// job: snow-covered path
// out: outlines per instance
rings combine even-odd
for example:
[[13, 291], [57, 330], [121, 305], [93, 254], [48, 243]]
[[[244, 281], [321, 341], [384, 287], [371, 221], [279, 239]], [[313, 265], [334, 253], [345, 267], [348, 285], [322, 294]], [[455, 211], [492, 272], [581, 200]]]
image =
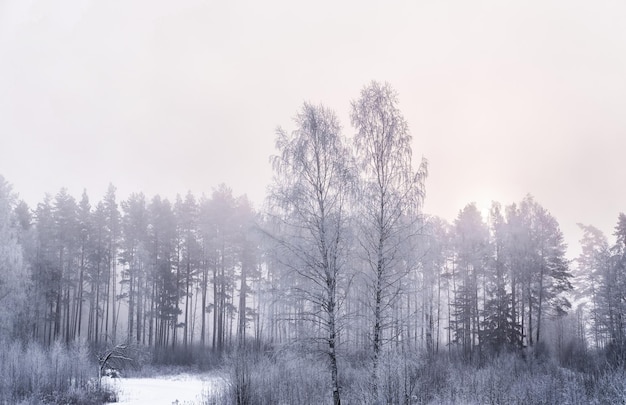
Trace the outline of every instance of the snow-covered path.
[[225, 382], [220, 376], [204, 374], [197, 375], [191, 374], [179, 374], [179, 375], [145, 378], [137, 378], [103, 379], [103, 383], [110, 385], [118, 392], [119, 400], [116, 405], [169, 405], [173, 404], [182, 405], [201, 405], [204, 395], [207, 391], [223, 389]]

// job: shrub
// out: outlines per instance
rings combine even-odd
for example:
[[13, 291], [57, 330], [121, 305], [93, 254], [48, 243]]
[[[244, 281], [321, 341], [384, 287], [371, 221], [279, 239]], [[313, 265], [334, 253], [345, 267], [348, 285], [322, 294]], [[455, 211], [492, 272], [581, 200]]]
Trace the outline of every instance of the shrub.
[[[111, 398], [113, 394], [100, 389], [96, 383], [97, 373], [97, 366], [90, 359], [89, 351], [85, 343], [78, 343], [67, 346], [57, 342], [47, 349], [35, 343], [23, 344], [16, 342], [8, 344], [0, 344], [0, 373], [3, 377], [0, 381], [0, 403], [14, 403], [35, 400], [46, 403], [86, 403], [98, 403], [103, 398]], [[90, 398], [94, 398], [96, 402], [91, 402]]]
[[[621, 367], [607, 367], [584, 371], [562, 367], [557, 360], [546, 355], [541, 348], [524, 356], [519, 353], [508, 352], [486, 359], [481, 366], [439, 356], [427, 357], [418, 352], [399, 353], [386, 351], [380, 358], [377, 393], [373, 391], [371, 357], [355, 354], [342, 357], [340, 364], [341, 399], [343, 404], [484, 404], [583, 404], [626, 403], [626, 370]], [[260, 353], [251, 351], [242, 351], [228, 356], [224, 367], [229, 390], [206, 394], [206, 404], [332, 404], [330, 382], [327, 364], [322, 357], [290, 351]], [[600, 361], [591, 356], [585, 361], [595, 365]]]
[[243, 405], [248, 404], [268, 405], [273, 404], [327, 404], [332, 403], [330, 384], [330, 379], [326, 363], [317, 356], [302, 354], [297, 354], [291, 351], [287, 351], [271, 354], [257, 352], [249, 350], [242, 350], [230, 354], [225, 360], [224, 371], [227, 376], [228, 388], [226, 393], [208, 393], [205, 398], [205, 403], [210, 404], [218, 403]]

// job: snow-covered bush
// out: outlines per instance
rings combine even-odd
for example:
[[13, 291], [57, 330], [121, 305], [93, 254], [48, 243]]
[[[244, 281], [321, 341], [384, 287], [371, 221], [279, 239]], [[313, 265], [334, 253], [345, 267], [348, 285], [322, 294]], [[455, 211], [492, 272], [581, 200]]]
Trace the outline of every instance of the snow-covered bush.
[[[241, 405], [248, 404], [256, 404], [261, 405], [268, 404], [332, 404], [331, 392], [326, 363], [317, 356], [293, 352], [288, 350], [270, 354], [242, 350], [234, 353], [227, 358], [224, 367], [229, 380], [228, 402], [221, 402]], [[214, 398], [207, 398], [206, 403], [217, 403]]]
[[89, 352], [87, 346], [83, 343], [77, 343], [67, 346], [60, 343], [55, 343], [49, 348], [44, 348], [36, 343], [23, 344], [15, 342], [8, 344], [0, 344], [0, 403], [15, 403], [26, 400], [38, 403], [98, 404], [103, 402], [105, 398], [111, 398], [115, 395], [100, 390], [95, 382], [97, 376], [95, 364], [89, 359]]
[[[555, 358], [549, 358], [530, 351], [525, 356], [511, 352], [485, 359], [481, 365], [448, 359], [445, 355], [428, 357], [419, 352], [394, 353], [385, 351], [379, 362], [377, 394], [373, 392], [371, 360], [365, 355], [342, 355], [339, 380], [343, 404], [504, 404], [586, 404], [626, 403], [626, 369], [610, 367], [584, 371], [562, 367]], [[331, 404], [332, 400], [327, 365], [322, 357], [293, 350], [274, 352], [241, 351], [226, 358], [225, 369], [229, 389], [225, 392], [216, 392], [206, 395], [206, 404]]]

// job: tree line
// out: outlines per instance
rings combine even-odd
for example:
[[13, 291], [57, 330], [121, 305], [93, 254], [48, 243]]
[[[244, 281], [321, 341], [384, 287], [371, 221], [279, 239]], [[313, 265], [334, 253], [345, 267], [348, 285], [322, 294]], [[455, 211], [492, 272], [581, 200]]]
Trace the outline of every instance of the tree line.
[[[68, 343], [82, 338], [94, 344], [124, 341], [155, 347], [187, 346], [195, 341], [218, 350], [231, 343], [239, 328], [244, 328], [253, 311], [246, 302], [246, 285], [256, 273], [257, 246], [250, 232], [254, 212], [246, 197], [235, 197], [226, 185], [219, 186], [211, 196], [198, 199], [190, 193], [173, 201], [155, 195], [149, 202], [142, 193], [133, 193], [125, 201], [117, 202], [115, 187], [111, 185], [102, 200], [92, 207], [86, 191], [78, 201], [62, 188], [53, 198], [48, 196], [32, 210], [22, 201], [15, 203], [5, 180], [2, 200], [14, 205], [8, 219], [10, 244], [4, 243], [9, 253], [18, 256], [24, 265], [11, 266], [13, 283], [22, 283], [26, 297], [24, 313], [13, 320], [11, 333], [15, 338], [38, 341], [46, 345], [58, 340]], [[234, 314], [241, 314], [240, 319], [233, 325]], [[235, 290], [244, 292], [237, 297]]]
[[[369, 83], [351, 104], [352, 137], [345, 137], [336, 114], [325, 106], [305, 103], [294, 117], [295, 130], [276, 130], [276, 155], [271, 158], [274, 174], [263, 209], [256, 211], [245, 196], [236, 197], [226, 185], [219, 185], [210, 196], [178, 195], [173, 202], [157, 195], [149, 199], [139, 191], [119, 202], [112, 184], [100, 202], [93, 204], [85, 190], [78, 201], [65, 188], [32, 207], [17, 199], [8, 182], [0, 177], [0, 296], [3, 337], [46, 344], [84, 340], [95, 346], [122, 341], [162, 350], [197, 347], [219, 353], [250, 343], [274, 345], [297, 342], [327, 355], [334, 403], [340, 403], [339, 358], [345, 352], [364, 352], [371, 360], [371, 386], [377, 390], [380, 356], [386, 351], [422, 350], [430, 356], [443, 352], [470, 362], [479, 362], [504, 351], [522, 351], [541, 342], [553, 345], [564, 341], [623, 352], [625, 340], [626, 242], [626, 216], [620, 213], [613, 246], [595, 227], [583, 225], [582, 254], [575, 262], [567, 261], [564, 237], [555, 218], [530, 195], [507, 206], [495, 202], [485, 218], [473, 203], [466, 205], [452, 222], [422, 212], [428, 168], [425, 158], [414, 167], [411, 133], [399, 107], [397, 93], [387, 84]], [[554, 326], [565, 320], [571, 327], [567, 333]]]

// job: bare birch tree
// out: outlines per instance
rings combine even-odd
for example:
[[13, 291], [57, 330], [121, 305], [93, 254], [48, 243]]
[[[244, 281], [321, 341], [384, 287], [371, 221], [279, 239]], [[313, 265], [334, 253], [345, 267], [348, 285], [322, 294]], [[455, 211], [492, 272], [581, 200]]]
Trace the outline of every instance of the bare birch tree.
[[278, 239], [281, 249], [293, 258], [287, 264], [307, 286], [296, 292], [303, 297], [308, 305], [301, 315], [319, 325], [327, 345], [326, 350], [329, 357], [334, 405], [340, 403], [337, 362], [338, 317], [343, 293], [341, 283], [348, 248], [346, 235], [348, 218], [347, 207], [351, 181], [350, 154], [340, 134], [340, 126], [334, 112], [322, 106], [314, 106], [306, 102], [295, 118], [297, 129], [290, 133], [278, 128], [276, 144], [279, 154], [273, 157], [273, 165], [276, 176], [272, 197], [286, 233]]
[[354, 141], [361, 177], [359, 195], [359, 216], [360, 220], [359, 241], [364, 253], [366, 265], [369, 269], [368, 282], [371, 295], [373, 315], [373, 381], [376, 388], [376, 375], [385, 327], [385, 312], [394, 305], [398, 297], [400, 282], [406, 272], [407, 266], [402, 263], [401, 247], [409, 236], [414, 235], [424, 194], [424, 181], [427, 175], [427, 163], [423, 159], [417, 171], [413, 171], [412, 160], [411, 137], [408, 126], [398, 107], [397, 94], [389, 84], [380, 84], [374, 81], [361, 90], [360, 98], [352, 103], [351, 122], [357, 131]]

